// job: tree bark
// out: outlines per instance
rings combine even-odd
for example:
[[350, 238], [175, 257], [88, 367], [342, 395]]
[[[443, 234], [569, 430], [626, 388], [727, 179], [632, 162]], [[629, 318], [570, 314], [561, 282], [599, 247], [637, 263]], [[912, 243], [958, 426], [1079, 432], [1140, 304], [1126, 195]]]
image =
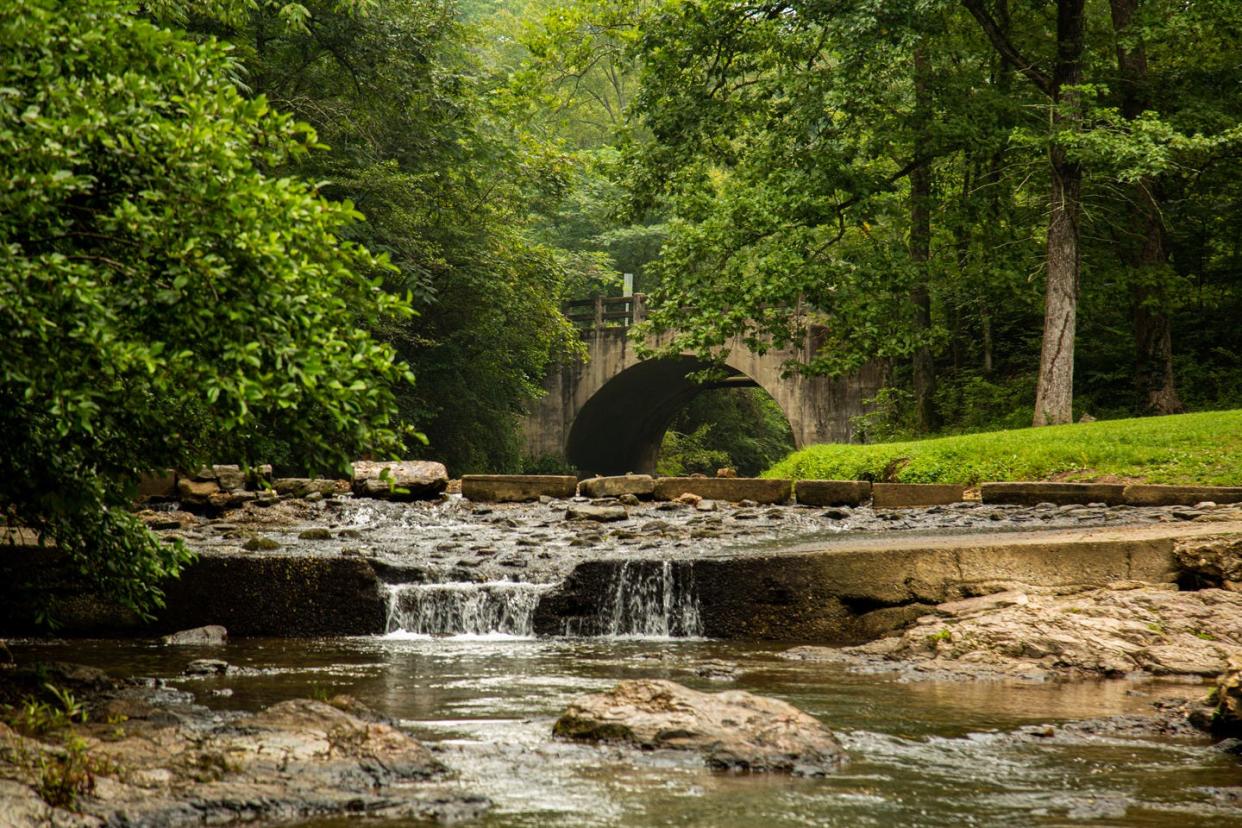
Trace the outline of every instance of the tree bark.
[[[1129, 214], [1123, 233], [1129, 234], [1119, 243], [1119, 255], [1129, 271], [1132, 314], [1136, 354], [1135, 367], [1135, 390], [1140, 411], [1152, 414], [1172, 414], [1184, 409], [1177, 392], [1173, 364], [1171, 328], [1162, 276], [1168, 265], [1166, 238], [1157, 192], [1158, 183], [1145, 177], [1131, 186]], [[1133, 120], [1148, 108], [1147, 82], [1148, 70], [1145, 48], [1141, 40], [1128, 46], [1122, 41], [1137, 11], [1140, 0], [1110, 0], [1111, 19], [1117, 40], [1116, 54], [1120, 79], [1121, 109], [1125, 118]]]
[[1033, 424], [1037, 426], [1070, 422], [1072, 417], [1074, 354], [1080, 269], [1080, 235], [1082, 170], [1056, 141], [1057, 133], [1079, 129], [1082, 118], [1081, 92], [1068, 88], [1081, 83], [1085, 41], [1084, 22], [1084, 0], [1057, 0], [1056, 60], [1050, 76], [1019, 51], [1005, 31], [980, 0], [961, 0], [963, 6], [974, 16], [996, 51], [1051, 100], [1052, 141], [1049, 151], [1051, 181], [1050, 212], [1046, 251], [1045, 317]]
[[[910, 172], [911, 202], [911, 227], [909, 239], [909, 252], [917, 273], [911, 297], [915, 312], [915, 325], [919, 334], [926, 336], [931, 328], [930, 276], [929, 271], [931, 231], [930, 219], [932, 192], [932, 175], [927, 130], [931, 109], [931, 66], [924, 43], [919, 43], [914, 49], [915, 127], [914, 157], [925, 159]], [[919, 428], [923, 431], [933, 431], [939, 424], [934, 399], [936, 384], [934, 360], [930, 344], [925, 342], [917, 347], [913, 359], [913, 383]]]
[[1081, 83], [1084, 46], [1084, 0], [1057, 0], [1057, 56], [1052, 78], [1052, 116], [1053, 138], [1049, 153], [1051, 180], [1050, 217], [1047, 237], [1046, 260], [1045, 318], [1033, 426], [1071, 422], [1072, 418], [1075, 337], [1080, 271], [1081, 168], [1056, 140], [1056, 133], [1078, 129], [1082, 118], [1080, 92], [1067, 88]]

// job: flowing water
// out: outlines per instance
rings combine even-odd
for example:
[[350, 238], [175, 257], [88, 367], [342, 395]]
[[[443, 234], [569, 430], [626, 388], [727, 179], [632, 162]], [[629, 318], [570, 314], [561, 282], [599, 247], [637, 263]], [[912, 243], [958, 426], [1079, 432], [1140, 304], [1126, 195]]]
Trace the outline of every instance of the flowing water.
[[[1206, 740], [1080, 734], [1067, 721], [1150, 710], [1151, 700], [1171, 690], [1165, 685], [1113, 681], [1056, 685], [899, 683], [883, 677], [850, 674], [838, 666], [783, 660], [772, 646], [670, 638], [525, 638], [500, 634], [442, 637], [397, 631], [385, 637], [311, 640], [237, 640], [218, 650], [185, 650], [114, 641], [21, 644], [18, 656], [67, 659], [103, 666], [114, 672], [165, 677], [217, 709], [255, 709], [286, 698], [348, 693], [396, 719], [432, 746], [457, 777], [440, 785], [451, 790], [483, 793], [496, 804], [481, 826], [794, 826], [1123, 825], [1184, 827], [1242, 825], [1242, 810], [1219, 789], [1242, 785], [1238, 758], [1206, 748]], [[574, 695], [608, 688], [621, 678], [665, 677], [702, 690], [744, 689], [785, 699], [823, 720], [837, 732], [852, 758], [843, 772], [820, 780], [707, 772], [693, 755], [561, 743], [549, 737], [554, 719]], [[194, 679], [178, 677], [188, 660], [205, 656], [223, 658], [254, 673]], [[358, 826], [358, 821], [319, 822], [314, 828]], [[1014, 732], [1032, 724], [1053, 725], [1054, 731]], [[712, 680], [726, 664], [736, 670], [730, 679]], [[467, 607], [454, 596], [447, 605]]]

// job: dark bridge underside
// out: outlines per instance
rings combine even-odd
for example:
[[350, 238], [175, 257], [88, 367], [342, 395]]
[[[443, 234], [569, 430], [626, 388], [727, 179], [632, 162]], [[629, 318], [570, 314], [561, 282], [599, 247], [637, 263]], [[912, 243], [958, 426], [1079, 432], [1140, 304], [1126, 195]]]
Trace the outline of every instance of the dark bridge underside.
[[719, 381], [704, 383], [692, 381], [687, 375], [709, 368], [708, 364], [691, 356], [647, 361], [625, 370], [606, 383], [583, 407], [573, 422], [566, 446], [566, 459], [582, 473], [607, 475], [614, 474], [654, 472], [662, 438], [676, 413], [694, 397], [706, 390], [722, 387], [754, 387], [757, 383], [739, 372], [726, 368], [728, 375]]

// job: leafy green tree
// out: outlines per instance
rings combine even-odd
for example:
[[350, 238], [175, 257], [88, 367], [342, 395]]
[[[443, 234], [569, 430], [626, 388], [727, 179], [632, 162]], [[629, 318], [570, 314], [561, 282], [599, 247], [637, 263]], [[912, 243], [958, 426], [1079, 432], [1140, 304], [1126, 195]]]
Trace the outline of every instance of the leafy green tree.
[[534, 140], [507, 118], [500, 82], [479, 62], [477, 34], [452, 2], [382, 0], [347, 5], [329, 0], [307, 0], [297, 25], [291, 25], [281, 3], [258, 3], [241, 17], [199, 18], [194, 27], [232, 42], [244, 63], [246, 86], [312, 125], [330, 150], [289, 160], [281, 170], [321, 184], [326, 196], [351, 200], [369, 219], [350, 228], [349, 239], [387, 256], [396, 269], [384, 281], [394, 293], [412, 292], [419, 316], [396, 320], [374, 330], [410, 364], [420, 381], [400, 394], [400, 414], [427, 435], [429, 446], [417, 450], [446, 462], [454, 473], [514, 469], [519, 461], [517, 421], [527, 402], [537, 396], [549, 361], [574, 351], [578, 339], [558, 309], [569, 286], [599, 263], [538, 238], [532, 212], [555, 209], [565, 191], [568, 172], [560, 153]]
[[33, 528], [116, 600], [144, 614], [160, 603], [159, 583], [188, 561], [183, 546], [158, 542], [128, 510], [138, 476], [151, 469], [189, 468], [222, 455], [254, 462], [257, 437], [277, 433], [311, 469], [343, 469], [356, 452], [396, 453], [403, 443], [395, 421], [394, 386], [412, 378], [391, 349], [366, 333], [386, 318], [409, 317], [408, 304], [380, 287], [390, 266], [345, 237], [362, 218], [350, 204], [327, 201], [305, 182], [262, 172], [287, 166], [318, 147], [314, 130], [274, 111], [264, 98], [244, 99], [232, 81], [239, 67], [219, 43], [197, 43], [143, 20], [122, 0], [16, 0], [0, 20], [0, 330], [0, 508], [7, 524]]

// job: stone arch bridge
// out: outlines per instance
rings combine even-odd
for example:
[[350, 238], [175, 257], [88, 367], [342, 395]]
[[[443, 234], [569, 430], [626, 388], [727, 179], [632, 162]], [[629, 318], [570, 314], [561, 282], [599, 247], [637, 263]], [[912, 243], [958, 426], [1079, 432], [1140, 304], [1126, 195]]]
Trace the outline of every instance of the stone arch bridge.
[[791, 358], [805, 359], [813, 355], [813, 344], [809, 340], [797, 349], [756, 354], [739, 341], [733, 343], [724, 367], [728, 375], [718, 382], [698, 383], [689, 376], [710, 366], [690, 353], [674, 358], [640, 359], [629, 336], [629, 327], [646, 316], [642, 294], [630, 297], [600, 298], [569, 303], [566, 313], [579, 327], [588, 347], [588, 360], [554, 367], [544, 382], [545, 394], [525, 417], [522, 430], [525, 454], [533, 458], [553, 458], [566, 461], [585, 474], [653, 473], [662, 437], [677, 412], [700, 392], [718, 387], [759, 387], [768, 393], [785, 413], [797, 447], [819, 442], [848, 442], [851, 438], [851, 418], [865, 412], [864, 401], [874, 396], [882, 385], [884, 371], [876, 364], [845, 378], [782, 376], [782, 365]]

